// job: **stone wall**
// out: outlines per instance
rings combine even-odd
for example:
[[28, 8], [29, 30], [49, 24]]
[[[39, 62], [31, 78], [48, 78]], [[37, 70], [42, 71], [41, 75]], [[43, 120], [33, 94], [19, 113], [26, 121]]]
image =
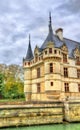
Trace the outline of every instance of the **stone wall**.
[[80, 122], [80, 101], [78, 100], [79, 101], [75, 100], [77, 101], [73, 100], [75, 101], [68, 101], [64, 103], [64, 120], [65, 120], [69, 122]]
[[65, 101], [64, 103], [60, 102], [46, 102], [28, 103], [24, 105], [0, 105], [0, 128], [4, 127], [19, 126], [26, 126], [33, 125], [46, 124], [63, 123], [64, 120], [68, 122], [80, 122], [80, 101], [78, 100], [74, 100], [69, 101]]
[[63, 121], [63, 103], [59, 102], [56, 102], [52, 103], [48, 104], [50, 103], [45, 104], [47, 103], [40, 104], [36, 103], [38, 104], [29, 104], [21, 106], [19, 105], [10, 105], [0, 106], [0, 128], [3, 127], [18, 126], [33, 125], [43, 124], [47, 124], [62, 123]]

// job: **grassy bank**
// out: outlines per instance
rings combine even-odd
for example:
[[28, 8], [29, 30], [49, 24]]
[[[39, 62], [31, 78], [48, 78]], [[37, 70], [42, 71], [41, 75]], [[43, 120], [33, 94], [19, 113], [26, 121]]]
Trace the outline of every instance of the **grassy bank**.
[[12, 104], [16, 105], [17, 104], [22, 104], [20, 103], [25, 102], [25, 98], [21, 98], [19, 99], [0, 99], [0, 105], [5, 105]]

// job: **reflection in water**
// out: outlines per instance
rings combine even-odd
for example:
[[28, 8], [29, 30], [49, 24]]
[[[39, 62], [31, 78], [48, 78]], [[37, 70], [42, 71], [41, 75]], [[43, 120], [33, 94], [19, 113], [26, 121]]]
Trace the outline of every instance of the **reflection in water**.
[[80, 130], [80, 123], [75, 123], [73, 124], [63, 124], [49, 125], [35, 126], [23, 127], [11, 128], [6, 128], [1, 130]]

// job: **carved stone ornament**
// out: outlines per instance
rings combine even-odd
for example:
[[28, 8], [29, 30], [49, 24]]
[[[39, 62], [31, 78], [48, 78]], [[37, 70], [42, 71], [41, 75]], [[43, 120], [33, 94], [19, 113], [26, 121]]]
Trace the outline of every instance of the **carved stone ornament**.
[[68, 49], [65, 43], [63, 43], [62, 47], [61, 45], [61, 50], [68, 52]]

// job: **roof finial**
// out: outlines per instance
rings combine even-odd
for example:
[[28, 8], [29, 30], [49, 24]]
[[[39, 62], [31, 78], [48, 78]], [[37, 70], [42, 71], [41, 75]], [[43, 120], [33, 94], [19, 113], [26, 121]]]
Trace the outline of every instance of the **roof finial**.
[[30, 38], [31, 40], [30, 35], [29, 33], [29, 35], [29, 45], [31, 42]]
[[49, 12], [49, 25], [51, 25], [51, 12]]
[[51, 33], [52, 29], [52, 23], [51, 16], [51, 12], [49, 12], [49, 30]]

